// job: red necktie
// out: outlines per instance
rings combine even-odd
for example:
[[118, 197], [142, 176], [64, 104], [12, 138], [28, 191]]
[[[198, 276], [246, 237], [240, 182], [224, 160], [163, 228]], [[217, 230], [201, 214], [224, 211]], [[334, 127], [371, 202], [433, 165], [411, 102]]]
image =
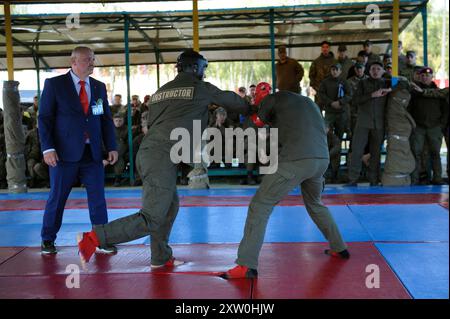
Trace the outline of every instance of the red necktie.
[[79, 83], [81, 87], [79, 95], [80, 100], [83, 110], [86, 116], [88, 114], [89, 104], [87, 93], [85, 87], [85, 81], [80, 80]]

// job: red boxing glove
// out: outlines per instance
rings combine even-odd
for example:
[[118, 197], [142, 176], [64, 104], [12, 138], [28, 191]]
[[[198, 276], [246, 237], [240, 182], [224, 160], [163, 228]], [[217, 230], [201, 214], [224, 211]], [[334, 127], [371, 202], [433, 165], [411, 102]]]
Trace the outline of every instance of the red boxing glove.
[[263, 121], [260, 119], [256, 113], [255, 113], [251, 115], [250, 118], [255, 125], [259, 128], [261, 128], [265, 125]]

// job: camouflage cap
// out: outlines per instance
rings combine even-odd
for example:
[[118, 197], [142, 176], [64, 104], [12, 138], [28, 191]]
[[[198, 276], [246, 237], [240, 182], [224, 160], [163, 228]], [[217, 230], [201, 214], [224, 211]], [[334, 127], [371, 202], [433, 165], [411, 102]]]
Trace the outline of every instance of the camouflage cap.
[[370, 68], [374, 65], [378, 65], [382, 67], [383, 69], [384, 67], [383, 63], [382, 63], [379, 61], [375, 61], [371, 63], [369, 68]]
[[332, 65], [331, 64], [331, 69], [335, 68], [333, 69], [340, 69], [338, 70], [342, 69], [342, 65], [340, 63], [336, 63]]

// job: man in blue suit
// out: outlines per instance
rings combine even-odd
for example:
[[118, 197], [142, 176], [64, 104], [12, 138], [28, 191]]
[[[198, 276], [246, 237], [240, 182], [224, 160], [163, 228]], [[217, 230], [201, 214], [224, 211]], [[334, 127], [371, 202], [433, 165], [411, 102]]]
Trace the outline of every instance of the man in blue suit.
[[[66, 74], [46, 80], [42, 94], [38, 120], [40, 140], [45, 162], [50, 166], [50, 181], [51, 187], [45, 210], [41, 235], [42, 239], [41, 250], [42, 254], [57, 254], [54, 242], [61, 225], [65, 204], [72, 187], [78, 178], [86, 188], [87, 192], [90, 220], [93, 225], [102, 225], [108, 222], [104, 189], [103, 149], [107, 151], [109, 164], [114, 164], [118, 158], [113, 121], [108, 103], [107, 94], [105, 84], [90, 77], [93, 71], [95, 58], [92, 50], [87, 47], [78, 47], [73, 50], [71, 57], [71, 70]], [[100, 247], [104, 253], [116, 253], [116, 247]]]

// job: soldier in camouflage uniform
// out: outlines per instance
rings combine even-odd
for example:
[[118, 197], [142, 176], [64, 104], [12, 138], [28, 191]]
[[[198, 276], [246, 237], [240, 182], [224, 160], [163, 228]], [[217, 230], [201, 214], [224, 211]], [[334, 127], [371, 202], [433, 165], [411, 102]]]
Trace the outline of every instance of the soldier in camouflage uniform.
[[[350, 131], [348, 126], [349, 122], [348, 118], [349, 112], [349, 102], [351, 101], [352, 95], [351, 87], [346, 80], [343, 80], [340, 76], [342, 71], [342, 67], [338, 62], [331, 67], [331, 75], [322, 81], [319, 90], [319, 99], [322, 104], [321, 109], [325, 109], [325, 123], [327, 127], [331, 127], [332, 130], [341, 141], [342, 141], [344, 133]], [[332, 179], [337, 181], [338, 177], [338, 170], [335, 170]]]
[[[90, 232], [83, 233], [78, 235], [80, 255], [82, 264], [88, 261], [95, 251], [96, 247], [127, 242], [150, 235], [151, 239], [151, 264], [152, 268], [176, 266], [184, 263], [173, 257], [172, 250], [168, 243], [171, 230], [179, 209], [179, 199], [176, 186], [177, 174], [177, 164], [171, 155], [172, 147], [182, 141], [171, 139], [171, 135], [175, 129], [189, 132], [190, 146], [194, 145], [194, 149], [200, 145], [200, 140], [193, 138], [194, 124], [195, 119], [200, 122], [202, 131], [206, 128], [208, 120], [208, 107], [211, 103], [242, 114], [247, 114], [249, 110], [249, 104], [234, 92], [221, 90], [209, 83], [204, 81], [204, 71], [207, 66], [207, 60], [195, 50], [187, 49], [178, 57], [177, 66], [178, 74], [174, 79], [163, 86], [151, 97], [150, 104], [149, 129], [140, 146], [137, 156], [137, 167], [143, 182], [142, 209], [135, 214], [115, 220], [105, 225], [96, 227]], [[192, 147], [189, 153], [182, 153], [183, 161], [192, 164]]]
[[363, 50], [366, 51], [368, 58], [367, 64], [369, 67], [372, 63], [377, 62], [381, 62], [381, 59], [379, 55], [372, 52], [373, 45], [371, 41], [370, 40], [366, 40], [363, 45]]
[[330, 43], [327, 41], [323, 41], [321, 44], [321, 55], [312, 62], [309, 73], [310, 85], [316, 92], [315, 98], [315, 102], [319, 105], [321, 105], [319, 96], [318, 92], [319, 92], [320, 85], [323, 80], [330, 75], [331, 67], [333, 64], [338, 63], [334, 56], [333, 52], [330, 51]]
[[121, 94], [115, 94], [114, 96], [113, 103], [110, 105], [111, 113], [113, 116], [118, 113], [122, 114], [125, 118], [126, 110], [125, 106], [122, 105], [122, 98]]
[[[142, 120], [141, 123], [141, 133], [134, 138], [133, 139], [132, 144], [133, 142], [133, 162], [135, 163], [134, 167], [136, 167], [136, 158], [141, 144], [144, 138], [148, 131], [147, 122], [147, 120]], [[142, 180], [140, 176], [138, 171], [135, 171], [135, 181], [133, 186], [141, 186], [142, 184]], [[127, 159], [129, 157], [128, 153], [127, 155]], [[147, 112], [149, 111], [145, 112], [143, 113], [149, 113]]]
[[411, 83], [414, 79], [414, 71], [416, 64], [416, 53], [413, 51], [408, 51], [406, 55], [406, 59], [405, 64], [402, 64], [402, 66], [399, 70], [399, 75], [406, 77]]
[[39, 136], [38, 131], [38, 127], [28, 132], [26, 138], [25, 144], [26, 146], [25, 151], [25, 155], [27, 166], [28, 173], [31, 178], [29, 182], [29, 186], [32, 187], [40, 186], [42, 183], [48, 187], [49, 185], [49, 172], [48, 165], [44, 162], [40, 146]]
[[327, 126], [327, 141], [329, 153], [331, 170], [331, 175], [329, 175], [327, 179], [327, 183], [338, 183], [338, 175], [340, 163], [341, 155], [341, 151], [342, 147], [341, 146], [342, 142], [340, 138], [335, 134], [333, 126]]
[[[417, 126], [412, 137], [412, 147], [416, 160], [416, 168], [412, 175], [412, 184], [419, 184], [419, 172], [421, 165], [420, 163], [425, 141], [428, 141], [429, 148], [432, 164], [433, 176], [431, 182], [432, 184], [443, 185], [442, 175], [442, 171], [440, 155], [440, 150], [442, 142], [443, 133], [448, 125], [448, 120], [449, 110], [448, 106], [443, 99], [432, 97], [427, 97], [418, 92], [413, 92], [412, 102], [410, 106], [410, 112], [416, 122]], [[427, 89], [437, 89], [436, 84], [432, 81], [433, 75], [433, 70], [429, 66], [420, 71], [422, 81], [418, 84], [422, 90]]]
[[402, 41], [399, 40], [398, 43], [398, 68], [399, 70], [403, 68], [406, 64], [406, 54], [405, 56], [402, 52], [403, 48]]
[[[287, 195], [295, 187], [300, 186], [303, 198], [307, 212], [329, 243], [330, 249], [325, 250], [326, 254], [346, 259], [350, 257], [347, 247], [334, 220], [327, 207], [321, 203], [321, 194], [323, 190], [323, 176], [327, 169], [329, 162], [329, 157], [325, 126], [319, 108], [309, 98], [287, 91], [280, 91], [274, 94], [268, 95], [267, 83], [260, 83], [257, 87], [256, 100], [255, 104], [259, 106], [258, 113], [259, 120], [264, 123], [270, 123], [272, 127], [278, 129], [278, 142], [280, 146], [278, 166], [276, 172], [265, 176], [259, 188], [250, 203], [244, 230], [244, 235], [239, 246], [236, 262], [237, 266], [220, 275], [225, 279], [252, 278], [257, 276], [258, 259], [264, 241], [264, 237], [269, 219], [275, 205]], [[261, 85], [266, 89], [259, 92]], [[288, 264], [288, 260], [281, 261]]]
[[279, 60], [276, 65], [276, 72], [277, 88], [280, 90], [287, 90], [296, 93], [301, 93], [300, 83], [304, 75], [304, 70], [302, 66], [295, 59], [288, 57], [286, 53], [287, 49], [285, 45], [278, 47]]
[[[419, 93], [422, 89], [423, 91], [423, 96], [426, 97], [433, 98], [437, 98], [441, 99], [445, 101], [445, 105], [443, 106], [447, 108], [447, 114], [450, 112], [448, 111], [449, 105], [449, 87], [441, 89], [433, 88], [427, 88], [423, 89], [419, 88]], [[447, 124], [443, 131], [447, 149], [447, 182], [448, 184], [449, 171], [450, 161], [448, 148], [449, 146], [449, 123], [447, 120]]]
[[349, 71], [353, 68], [354, 64], [353, 62], [347, 55], [347, 46], [342, 44], [338, 46], [338, 62], [342, 67], [342, 71], [340, 77], [344, 80], [348, 79]]
[[387, 100], [387, 95], [391, 90], [387, 85], [386, 79], [383, 78], [384, 72], [383, 63], [374, 61], [370, 67], [370, 77], [359, 82], [356, 91], [353, 96], [353, 103], [356, 103], [358, 107], [357, 119], [352, 139], [352, 153], [350, 158], [349, 173], [349, 183], [345, 186], [356, 186], [361, 172], [361, 162], [365, 147], [369, 142], [370, 152], [370, 161], [368, 178], [371, 186], [378, 185], [380, 178], [380, 168], [381, 146], [384, 140], [384, 113]]
[[28, 108], [24, 114], [27, 113], [30, 115], [30, 126], [27, 128], [30, 130], [36, 128], [37, 124], [38, 108], [38, 96], [35, 96], [33, 100], [33, 105]]
[[[364, 71], [367, 76], [369, 76], [369, 73], [368, 56], [366, 52], [367, 51], [362, 50], [358, 52], [355, 65], [358, 64], [362, 65], [364, 67]], [[355, 76], [356, 74], [356, 70], [354, 67], [349, 70], [348, 77], [347, 76], [348, 79]]]
[[[348, 81], [351, 87], [352, 93], [355, 94], [359, 84], [359, 82], [368, 78], [368, 76], [365, 72], [365, 65], [361, 63], [356, 63], [354, 67], [355, 71], [355, 75], [349, 78]], [[350, 102], [350, 117], [349, 115], [350, 121], [349, 125], [350, 129], [350, 137], [353, 133], [356, 122], [357, 114], [358, 107], [356, 101], [355, 103], [353, 99]]]
[[115, 177], [113, 186], [116, 187], [120, 186], [122, 182], [122, 175], [125, 170], [126, 164], [128, 161], [127, 153], [128, 151], [128, 129], [126, 125], [124, 125], [124, 120], [123, 115], [119, 113], [115, 113], [113, 118], [115, 129], [115, 134], [118, 153], [118, 158], [117, 162], [113, 165], [113, 169]]

